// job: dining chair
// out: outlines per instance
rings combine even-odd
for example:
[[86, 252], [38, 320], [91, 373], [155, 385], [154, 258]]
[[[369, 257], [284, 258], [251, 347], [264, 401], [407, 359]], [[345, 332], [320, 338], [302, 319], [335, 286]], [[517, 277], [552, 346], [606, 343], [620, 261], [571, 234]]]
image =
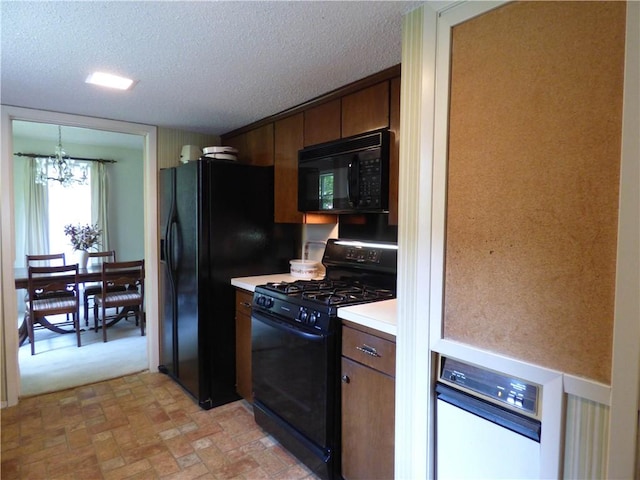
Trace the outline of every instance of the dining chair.
[[[26, 254], [26, 264], [27, 268], [33, 266], [57, 266], [66, 265], [66, 257], [65, 253], [56, 253], [52, 254]], [[60, 296], [70, 296], [69, 292], [63, 291], [61, 292], [50, 292], [46, 295], [53, 297]], [[27, 293], [24, 298], [25, 303], [29, 301], [29, 293]], [[70, 316], [67, 314], [67, 321], [70, 321]]]
[[[145, 333], [144, 290], [144, 281], [145, 273], [144, 260], [121, 262], [103, 262], [102, 267], [101, 282], [102, 288], [100, 293], [94, 295], [94, 331], [102, 327], [103, 337], [103, 342], [107, 342], [107, 329], [132, 313], [135, 317], [136, 325], [140, 326], [142, 337]], [[115, 314], [107, 315], [107, 309], [119, 308], [123, 309]], [[113, 290], [120, 286], [121, 290]]]
[[77, 338], [77, 346], [81, 346], [79, 322], [78, 264], [72, 265], [50, 266], [34, 266], [28, 267], [28, 285], [27, 290], [29, 297], [26, 305], [25, 318], [29, 340], [31, 345], [31, 355], [35, 355], [35, 347], [34, 324], [48, 322], [45, 317], [62, 314], [72, 315], [73, 325]]
[[[89, 300], [93, 299], [94, 295], [101, 292], [102, 288], [101, 282], [84, 283], [83, 292], [83, 310], [85, 325], [88, 325]], [[109, 251], [89, 252], [89, 266], [94, 265], [101, 265], [105, 262], [117, 262], [115, 249]], [[124, 287], [114, 287], [110, 291], [124, 290]]]

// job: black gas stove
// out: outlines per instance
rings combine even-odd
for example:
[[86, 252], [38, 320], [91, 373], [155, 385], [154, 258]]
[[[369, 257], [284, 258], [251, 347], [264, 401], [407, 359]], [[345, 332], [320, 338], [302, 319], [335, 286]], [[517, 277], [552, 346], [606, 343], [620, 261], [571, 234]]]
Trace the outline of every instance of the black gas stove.
[[397, 248], [396, 244], [335, 239], [329, 239], [321, 262], [326, 266], [326, 276], [319, 280], [297, 280], [290, 282], [272, 282], [256, 287], [253, 299], [253, 308], [280, 317], [280, 321], [288, 321], [325, 331], [331, 328], [330, 319], [336, 316], [338, 307], [391, 299], [396, 297], [396, 276]]
[[320, 478], [330, 480], [341, 479], [340, 466], [340, 332], [337, 308], [394, 298], [396, 293], [397, 245], [388, 243], [366, 242], [330, 238], [326, 246], [322, 262], [326, 269], [326, 276], [320, 280], [297, 280], [290, 282], [268, 283], [255, 288], [252, 307], [252, 359], [253, 405], [256, 422], [273, 436]]

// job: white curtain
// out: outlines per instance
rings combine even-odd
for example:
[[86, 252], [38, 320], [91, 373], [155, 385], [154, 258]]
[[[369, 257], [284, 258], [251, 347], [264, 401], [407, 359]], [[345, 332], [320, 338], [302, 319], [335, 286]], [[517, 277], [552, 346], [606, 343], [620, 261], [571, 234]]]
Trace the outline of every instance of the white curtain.
[[25, 254], [49, 254], [49, 239], [48, 200], [48, 190], [46, 185], [36, 184], [35, 179], [37, 168], [37, 163], [35, 159], [30, 159], [25, 163], [26, 167], [24, 188], [25, 196], [25, 215], [24, 228]]
[[97, 224], [98, 228], [102, 231], [101, 243], [100, 250], [109, 250], [108, 226], [107, 205], [107, 172], [106, 165], [101, 162], [92, 162], [90, 165], [91, 191], [91, 220], [92, 224]]
[[[37, 168], [36, 159], [30, 158], [24, 162], [24, 181], [22, 187], [24, 198], [24, 209], [21, 215], [16, 216], [15, 223], [16, 231], [22, 231], [21, 235], [16, 235], [16, 240], [21, 241], [21, 245], [16, 244], [16, 266], [26, 266], [26, 254], [50, 254], [49, 245], [48, 190], [46, 185], [36, 184], [35, 179]], [[20, 319], [25, 308], [24, 297], [24, 291], [17, 290], [17, 306]]]

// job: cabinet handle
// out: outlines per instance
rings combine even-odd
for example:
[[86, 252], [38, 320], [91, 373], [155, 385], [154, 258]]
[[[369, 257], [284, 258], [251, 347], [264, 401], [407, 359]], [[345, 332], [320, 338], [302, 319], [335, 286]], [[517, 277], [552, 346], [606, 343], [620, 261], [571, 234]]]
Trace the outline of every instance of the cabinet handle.
[[240, 305], [244, 307], [250, 308], [251, 306], [251, 304], [246, 302], [241, 302]]
[[349, 379], [348, 375], [343, 375], [341, 378], [342, 382], [346, 384], [350, 383], [350, 377]]
[[365, 344], [361, 346], [356, 347], [356, 349], [368, 355], [375, 357], [382, 357], [380, 356], [375, 348]]

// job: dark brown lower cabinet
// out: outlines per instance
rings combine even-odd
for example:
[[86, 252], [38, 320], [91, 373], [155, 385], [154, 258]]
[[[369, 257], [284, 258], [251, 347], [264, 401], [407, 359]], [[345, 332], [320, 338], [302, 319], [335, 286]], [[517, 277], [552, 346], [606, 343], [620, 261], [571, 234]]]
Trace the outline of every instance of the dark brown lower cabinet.
[[236, 324], [236, 389], [237, 393], [250, 402], [252, 402], [251, 355], [251, 313], [252, 293], [241, 289], [236, 289], [236, 314], [235, 318]]
[[342, 366], [342, 476], [347, 480], [394, 479], [395, 412], [395, 342], [358, 330], [343, 326]]

